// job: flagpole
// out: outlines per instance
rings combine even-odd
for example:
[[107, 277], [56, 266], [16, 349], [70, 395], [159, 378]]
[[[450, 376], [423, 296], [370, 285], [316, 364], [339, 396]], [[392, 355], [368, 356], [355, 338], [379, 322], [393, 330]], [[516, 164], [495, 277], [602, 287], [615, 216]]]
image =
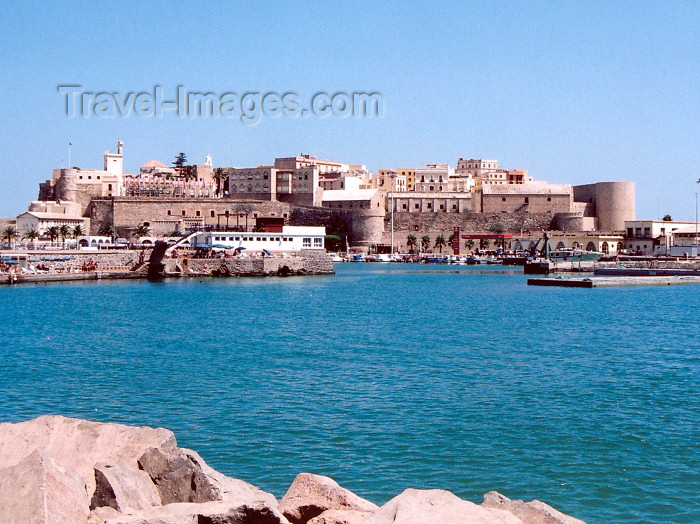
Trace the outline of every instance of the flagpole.
[[71, 150], [72, 142], [69, 142], [68, 153], [68, 169], [71, 169]]

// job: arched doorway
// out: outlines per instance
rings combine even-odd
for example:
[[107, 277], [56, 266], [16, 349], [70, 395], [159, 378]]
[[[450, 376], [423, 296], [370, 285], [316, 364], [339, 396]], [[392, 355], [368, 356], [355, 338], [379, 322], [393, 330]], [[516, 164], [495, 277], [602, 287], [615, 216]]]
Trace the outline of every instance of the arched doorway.
[[588, 242], [588, 243], [586, 246], [586, 251], [596, 251], [596, 247], [594, 243], [592, 242]]
[[609, 255], [609, 246], [607, 242], [603, 242], [602, 247], [602, 252], [607, 255], [608, 253]]

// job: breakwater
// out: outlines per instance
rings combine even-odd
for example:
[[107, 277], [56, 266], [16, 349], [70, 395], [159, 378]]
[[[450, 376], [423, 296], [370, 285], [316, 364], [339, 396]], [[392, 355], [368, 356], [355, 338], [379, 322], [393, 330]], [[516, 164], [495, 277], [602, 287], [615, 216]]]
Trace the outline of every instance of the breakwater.
[[[0, 272], [0, 284], [46, 283], [50, 282], [122, 279], [142, 279], [147, 277], [148, 262], [136, 251], [126, 251], [117, 253], [66, 253], [44, 260], [33, 262], [29, 254], [21, 267], [6, 266], [4, 271]], [[219, 277], [320, 275], [333, 274], [333, 264], [323, 250], [314, 250], [310, 249], [295, 253], [267, 256], [255, 255], [224, 258], [196, 258], [185, 255], [164, 260], [166, 278], [219, 276]]]
[[281, 500], [244, 481], [227, 477], [208, 466], [197, 452], [178, 447], [173, 432], [161, 428], [135, 427], [54, 416], [43, 416], [30, 421], [0, 424], [0, 521], [6, 524], [26, 524], [34, 522], [50, 522], [54, 524], [181, 524], [201, 523], [258, 524], [412, 524], [419, 523], [461, 524], [467, 522], [493, 524], [585, 524], [539, 501], [526, 502], [510, 499], [496, 492], [487, 492], [481, 505], [463, 500], [448, 491], [407, 489], [380, 507], [344, 488], [329, 477], [305, 473], [298, 475]]

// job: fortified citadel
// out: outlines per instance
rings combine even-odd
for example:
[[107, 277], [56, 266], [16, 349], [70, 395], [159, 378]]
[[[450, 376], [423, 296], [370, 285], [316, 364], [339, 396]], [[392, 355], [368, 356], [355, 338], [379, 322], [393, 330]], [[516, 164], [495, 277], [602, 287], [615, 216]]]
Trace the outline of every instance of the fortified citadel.
[[154, 160], [142, 165], [138, 174], [123, 173], [123, 144], [120, 140], [115, 153], [105, 152], [102, 170], [76, 168], [54, 169], [52, 178], [40, 184], [38, 200], [31, 203], [27, 212], [17, 218], [18, 229], [33, 228], [42, 233], [52, 225], [81, 225], [84, 231], [96, 236], [111, 228], [120, 237], [132, 237], [138, 226], [146, 226], [154, 237], [218, 228], [249, 230], [260, 217], [282, 219], [286, 225], [326, 226], [327, 234], [345, 237], [349, 245], [361, 249], [378, 249], [392, 242], [392, 223], [395, 246], [404, 250], [407, 234], [449, 234], [456, 225], [463, 231], [494, 231], [524, 234], [544, 230], [608, 235], [625, 233], [625, 222], [635, 219], [635, 191], [633, 182], [600, 182], [586, 185], [550, 184], [532, 179], [526, 170], [508, 170], [500, 168], [496, 160], [458, 158], [456, 170], [446, 164], [433, 164], [418, 168], [383, 169], [372, 174], [363, 166], [318, 159], [312, 155], [278, 158], [270, 166], [214, 168], [211, 157], [196, 165], [175, 162], [172, 168]]

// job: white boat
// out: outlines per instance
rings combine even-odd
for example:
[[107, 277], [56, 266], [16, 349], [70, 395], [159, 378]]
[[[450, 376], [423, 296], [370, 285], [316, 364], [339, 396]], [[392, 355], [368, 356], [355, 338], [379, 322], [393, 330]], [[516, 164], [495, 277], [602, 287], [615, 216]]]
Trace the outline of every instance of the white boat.
[[374, 258], [373, 262], [388, 263], [392, 261], [392, 260], [391, 256], [387, 254], [376, 254]]
[[338, 255], [337, 253], [328, 253], [327, 255], [331, 260], [333, 262], [343, 262], [343, 258]]

